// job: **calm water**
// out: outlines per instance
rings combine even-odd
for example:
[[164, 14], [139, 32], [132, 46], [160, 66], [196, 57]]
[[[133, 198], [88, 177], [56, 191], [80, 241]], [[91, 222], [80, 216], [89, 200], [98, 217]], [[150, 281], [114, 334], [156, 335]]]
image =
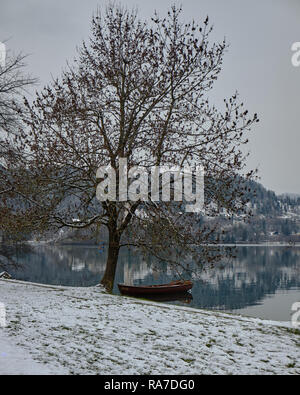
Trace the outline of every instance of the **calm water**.
[[[201, 274], [194, 284], [192, 295], [193, 299], [188, 299], [165, 302], [180, 304], [187, 304], [192, 307], [209, 309], [224, 310], [244, 315], [282, 321], [289, 321], [291, 316], [291, 307], [293, 303], [300, 300], [300, 248], [249, 246], [238, 248], [238, 258], [233, 262]], [[83, 286], [96, 285], [101, 278], [105, 267], [106, 251], [93, 246], [42, 246], [34, 247], [29, 251], [16, 253], [15, 258], [21, 266], [17, 269], [9, 269], [14, 278], [29, 281], [50, 284], [74, 286]], [[152, 258], [144, 259], [131, 251], [122, 249], [115, 284], [120, 283], [142, 284], [163, 283], [173, 280], [175, 276], [165, 268], [159, 273], [152, 270], [153, 262]], [[118, 293], [116, 284], [113, 292]]]

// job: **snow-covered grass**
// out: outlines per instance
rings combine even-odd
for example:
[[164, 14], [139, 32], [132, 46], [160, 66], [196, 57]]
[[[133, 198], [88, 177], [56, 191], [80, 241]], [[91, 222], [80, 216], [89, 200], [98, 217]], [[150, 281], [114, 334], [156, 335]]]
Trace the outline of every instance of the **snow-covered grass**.
[[7, 328], [0, 328], [0, 374], [5, 372], [18, 373], [18, 367], [11, 362], [16, 358], [19, 362], [24, 357], [24, 367], [35, 369], [39, 363], [40, 373], [67, 374], [300, 374], [300, 337], [296, 330], [263, 320], [157, 303], [106, 294], [101, 288], [95, 287], [81, 288], [44, 286], [10, 280], [0, 280], [0, 302], [6, 304], [7, 316]]
[[33, 360], [27, 352], [13, 343], [11, 339], [4, 335], [0, 328], [0, 375], [9, 375], [13, 374], [24, 375], [46, 375], [55, 374], [55, 372], [50, 370], [44, 365]]

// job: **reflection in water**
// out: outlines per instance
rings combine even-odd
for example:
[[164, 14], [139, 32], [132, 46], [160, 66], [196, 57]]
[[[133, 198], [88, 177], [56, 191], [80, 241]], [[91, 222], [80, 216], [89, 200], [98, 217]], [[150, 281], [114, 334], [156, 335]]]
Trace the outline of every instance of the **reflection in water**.
[[179, 302], [187, 304], [190, 304], [193, 299], [193, 297], [191, 293], [189, 292], [183, 292], [179, 293], [167, 294], [165, 296], [164, 294], [158, 295], [152, 295], [146, 298], [153, 301], [164, 302]]
[[[235, 261], [221, 265], [209, 271], [201, 273], [194, 281], [194, 286], [192, 290], [193, 299], [188, 301], [192, 307], [232, 311], [274, 319], [290, 320], [290, 306], [278, 301], [277, 305], [281, 312], [273, 309], [276, 313], [270, 317], [264, 309], [256, 306], [264, 306], [265, 301], [275, 297], [281, 299], [290, 292], [294, 292], [293, 297], [300, 301], [300, 248], [268, 247], [238, 247], [238, 257]], [[15, 254], [15, 260], [24, 266], [20, 269], [11, 268], [10, 273], [16, 278], [29, 281], [36, 282], [74, 286], [81, 286], [96, 285], [103, 275], [106, 261], [106, 251], [94, 246], [83, 246], [77, 245], [59, 246], [36, 246], [32, 251], [20, 251]], [[114, 292], [118, 294], [117, 283], [125, 283], [130, 285], [167, 283], [177, 278], [164, 264], [160, 273], [152, 270], [155, 259], [150, 257], [146, 259], [127, 249], [121, 249], [120, 259], [117, 271]]]

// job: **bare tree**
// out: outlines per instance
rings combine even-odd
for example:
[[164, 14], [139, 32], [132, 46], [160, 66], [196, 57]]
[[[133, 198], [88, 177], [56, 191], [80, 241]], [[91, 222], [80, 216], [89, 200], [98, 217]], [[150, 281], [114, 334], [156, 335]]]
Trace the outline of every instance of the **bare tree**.
[[[106, 269], [101, 282], [108, 290], [112, 290], [120, 247], [131, 245], [150, 253], [180, 270], [212, 263], [222, 256], [215, 233], [217, 225], [211, 221], [205, 221], [201, 215], [185, 213], [184, 203], [147, 201], [124, 202], [119, 200], [98, 202], [96, 198], [96, 173], [99, 166], [110, 166], [116, 171], [117, 189], [119, 185], [119, 160], [126, 157], [129, 170], [136, 166], [144, 167], [170, 165], [193, 167], [200, 163], [205, 169], [205, 202], [206, 214], [213, 218], [224, 208], [230, 214], [245, 211], [247, 180], [253, 178], [254, 170], [244, 174], [246, 156], [240, 148], [249, 141], [245, 136], [257, 118], [256, 114], [250, 117], [239, 101], [237, 93], [224, 102], [224, 110], [218, 109], [209, 103], [208, 95], [221, 70], [226, 42], [209, 44], [211, 29], [208, 18], [200, 25], [193, 21], [185, 24], [180, 21], [181, 8], [172, 7], [164, 19], [155, 13], [151, 21], [146, 22], [139, 19], [136, 11], [109, 4], [103, 15], [99, 12], [92, 18], [92, 33], [89, 43], [83, 42], [73, 65], [69, 65], [60, 78], [44, 88], [32, 104], [26, 102], [26, 111], [22, 111], [23, 125], [14, 141], [14, 151], [7, 149], [0, 181], [6, 193], [2, 195], [1, 214], [6, 228], [43, 231], [62, 227], [81, 228], [104, 226], [108, 232], [108, 252]], [[8, 208], [10, 202], [14, 202], [12, 216], [12, 207]]]
[[[13, 144], [5, 139], [5, 136], [10, 135], [14, 135], [18, 130], [21, 125], [20, 116], [20, 110], [22, 106], [23, 98], [24, 94], [27, 93], [27, 89], [37, 83], [37, 79], [32, 77], [24, 72], [26, 65], [26, 61], [27, 55], [20, 53], [14, 56], [10, 51], [6, 52], [6, 47], [4, 43], [0, 43], [0, 167], [2, 174], [4, 170], [3, 166], [5, 163], [3, 155], [13, 151]], [[2, 195], [4, 200], [1, 203], [5, 205], [6, 200], [4, 195], [11, 190], [10, 186], [8, 190], [5, 184], [1, 183], [0, 186], [0, 196]], [[11, 261], [11, 257], [7, 254], [8, 248], [7, 246], [1, 245], [0, 252], [8, 261]], [[2, 239], [1, 230], [6, 230], [9, 228], [3, 223], [5, 222], [4, 217], [0, 227], [0, 235]], [[6, 212], [7, 219], [13, 217], [11, 210], [7, 207]]]
[[15, 105], [18, 101], [20, 106], [20, 100], [26, 92], [26, 89], [33, 85], [37, 82], [37, 79], [33, 78], [29, 75], [24, 73], [24, 69], [26, 65], [26, 60], [27, 56], [21, 53], [14, 55], [9, 53], [5, 56], [4, 60], [0, 66], [0, 131], [4, 131], [10, 133], [15, 133], [19, 125], [19, 117], [15, 110]]

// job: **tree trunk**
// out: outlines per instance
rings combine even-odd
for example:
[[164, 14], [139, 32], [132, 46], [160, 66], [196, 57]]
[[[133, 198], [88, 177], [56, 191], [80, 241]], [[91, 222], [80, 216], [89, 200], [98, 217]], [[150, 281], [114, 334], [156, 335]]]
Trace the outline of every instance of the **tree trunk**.
[[105, 271], [104, 275], [100, 283], [105, 287], [108, 292], [112, 292], [118, 260], [120, 245], [120, 237], [115, 226], [109, 230], [109, 242], [108, 253]]

